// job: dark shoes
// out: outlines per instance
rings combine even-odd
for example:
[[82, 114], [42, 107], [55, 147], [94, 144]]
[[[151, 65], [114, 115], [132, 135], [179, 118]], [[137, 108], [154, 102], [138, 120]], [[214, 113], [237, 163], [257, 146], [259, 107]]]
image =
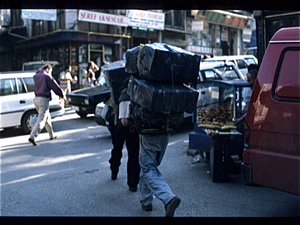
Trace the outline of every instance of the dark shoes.
[[173, 217], [176, 209], [179, 205], [181, 201], [178, 197], [175, 196], [165, 207], [166, 213], [165, 217]]
[[53, 136], [55, 137], [51, 137], [50, 140], [53, 140], [57, 138], [57, 136]]
[[137, 191], [137, 187], [135, 186], [131, 187], [129, 187], [129, 190], [132, 192], [136, 192]]
[[112, 180], [116, 180], [117, 178], [117, 173], [113, 172], [111, 172], [111, 178]]
[[152, 204], [148, 204], [150, 205], [142, 205], [142, 209], [145, 211], [152, 211]]
[[30, 138], [27, 140], [35, 146], [37, 146], [36, 142], [32, 139]]

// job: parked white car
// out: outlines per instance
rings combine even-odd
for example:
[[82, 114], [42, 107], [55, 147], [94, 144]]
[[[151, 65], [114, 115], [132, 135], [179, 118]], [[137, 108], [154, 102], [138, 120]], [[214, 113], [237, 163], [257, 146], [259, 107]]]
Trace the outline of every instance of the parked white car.
[[231, 62], [235, 64], [245, 77], [248, 71], [248, 66], [251, 64], [258, 64], [257, 58], [255, 56], [251, 55], [234, 55], [229, 56], [216, 56], [212, 58], [205, 59], [204, 61], [207, 62]]
[[[34, 88], [35, 90], [33, 77], [35, 74], [35, 72], [17, 72], [13, 71], [11, 72], [6, 72], [0, 73], [0, 129], [12, 127], [16, 127], [21, 126], [26, 133], [30, 133], [34, 125], [37, 120], [38, 115], [33, 102], [35, 96], [34, 92]], [[64, 102], [52, 91], [51, 93], [52, 99], [50, 102], [50, 112], [52, 118], [63, 115], [65, 111], [64, 106]]]

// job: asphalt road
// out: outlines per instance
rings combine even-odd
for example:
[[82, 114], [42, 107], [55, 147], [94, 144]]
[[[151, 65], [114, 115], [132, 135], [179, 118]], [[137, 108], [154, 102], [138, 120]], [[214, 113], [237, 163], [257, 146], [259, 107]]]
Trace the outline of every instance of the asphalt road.
[[[82, 217], [163, 217], [165, 212], [162, 202], [154, 198], [152, 212], [142, 211], [138, 198], [138, 192], [130, 192], [127, 186], [126, 170], [127, 154], [124, 146], [122, 163], [117, 181], [111, 181], [108, 161], [112, 145], [110, 134], [107, 129], [96, 124], [92, 116], [83, 119], [68, 108], [65, 115], [53, 120], [53, 126], [58, 138], [50, 141], [47, 132], [42, 132], [36, 140], [39, 146], [32, 146], [28, 141], [29, 135], [25, 134], [19, 129], [11, 129], [0, 131], [1, 139], [1, 205], [0, 212], [1, 216], [11, 216]], [[245, 185], [239, 174], [233, 174], [231, 182], [223, 183], [211, 183], [208, 164], [198, 162], [191, 156], [187, 154], [189, 129], [184, 129], [171, 135], [166, 154], [160, 168], [163, 175], [175, 194], [179, 196], [182, 201], [175, 213], [175, 217], [192, 218], [278, 218], [296, 217], [297, 221], [300, 217], [300, 200], [299, 196], [264, 187]]]

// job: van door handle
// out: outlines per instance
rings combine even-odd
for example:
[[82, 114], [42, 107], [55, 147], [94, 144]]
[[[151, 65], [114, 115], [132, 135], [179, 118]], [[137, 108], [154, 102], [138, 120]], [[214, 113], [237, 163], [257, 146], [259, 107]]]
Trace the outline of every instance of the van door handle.
[[20, 100], [20, 104], [25, 104], [27, 102], [24, 100]]

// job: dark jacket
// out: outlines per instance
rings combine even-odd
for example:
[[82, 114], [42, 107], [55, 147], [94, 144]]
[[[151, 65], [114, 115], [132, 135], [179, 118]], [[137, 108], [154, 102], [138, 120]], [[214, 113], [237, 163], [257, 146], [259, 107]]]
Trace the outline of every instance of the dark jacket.
[[60, 87], [59, 85], [52, 76], [47, 74], [43, 71], [37, 71], [33, 78], [34, 78], [35, 86], [35, 94], [36, 96], [49, 98], [51, 101], [51, 90], [53, 90], [55, 94], [56, 94], [62, 98], [64, 97], [63, 91]]

